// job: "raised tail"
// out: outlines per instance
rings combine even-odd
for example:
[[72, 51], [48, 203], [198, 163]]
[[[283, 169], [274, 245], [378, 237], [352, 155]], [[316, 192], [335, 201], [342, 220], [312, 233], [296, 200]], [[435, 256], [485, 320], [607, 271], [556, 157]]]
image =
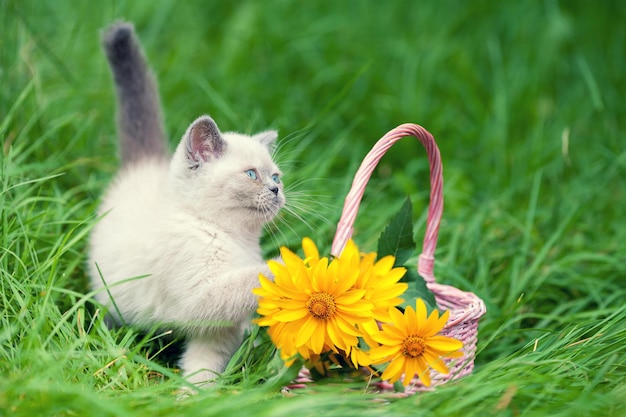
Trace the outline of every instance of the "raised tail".
[[116, 22], [107, 29], [102, 41], [115, 81], [118, 102], [117, 119], [121, 161], [123, 166], [133, 163], [145, 158], [163, 158], [167, 156], [167, 143], [163, 127], [158, 93], [155, 82], [144, 57], [139, 42], [136, 38], [132, 24], [123, 22]]

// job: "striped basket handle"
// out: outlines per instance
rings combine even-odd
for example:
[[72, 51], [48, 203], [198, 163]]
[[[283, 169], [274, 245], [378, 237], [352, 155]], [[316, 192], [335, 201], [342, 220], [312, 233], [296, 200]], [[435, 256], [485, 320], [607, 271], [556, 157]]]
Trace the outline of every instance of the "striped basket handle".
[[353, 227], [361, 200], [367, 183], [379, 161], [391, 146], [404, 137], [413, 136], [420, 140], [427, 152], [430, 166], [430, 199], [425, 237], [423, 243], [423, 248], [418, 260], [418, 272], [425, 280], [427, 284], [435, 284], [434, 269], [434, 254], [436, 247], [440, 222], [443, 210], [443, 179], [440, 153], [433, 136], [425, 129], [419, 125], [407, 123], [399, 126], [385, 134], [374, 146], [364, 159], [356, 173], [350, 190], [345, 199], [344, 205], [331, 248], [331, 255], [336, 256], [341, 254], [345, 245], [353, 233]]

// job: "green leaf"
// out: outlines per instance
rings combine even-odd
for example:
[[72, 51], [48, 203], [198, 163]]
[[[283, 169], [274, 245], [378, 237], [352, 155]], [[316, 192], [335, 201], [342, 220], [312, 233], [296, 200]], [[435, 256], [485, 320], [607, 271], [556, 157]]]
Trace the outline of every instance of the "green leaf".
[[415, 269], [408, 269], [401, 281], [406, 282], [408, 286], [407, 290], [402, 295], [405, 301], [399, 306], [404, 309], [408, 306], [415, 306], [415, 302], [417, 298], [421, 298], [425, 302], [428, 312], [438, 308], [436, 302], [434, 295], [431, 290], [429, 290], [424, 279], [419, 275]]
[[385, 229], [381, 235], [378, 242], [378, 257], [379, 259], [385, 256], [392, 255], [396, 258], [395, 265], [403, 265], [409, 259], [414, 252], [416, 246], [413, 237], [412, 204], [408, 196], [405, 202], [400, 210]]
[[[409, 197], [408, 197], [398, 213], [393, 218], [380, 236], [378, 244], [378, 259], [391, 254], [395, 257], [395, 266], [403, 266], [415, 251], [416, 245], [413, 239], [412, 205]], [[401, 281], [408, 283], [408, 288], [402, 296], [405, 301], [400, 307], [404, 308], [409, 305], [415, 306], [415, 300], [420, 297], [426, 304], [429, 311], [437, 308], [436, 302], [433, 294], [427, 287], [424, 279], [418, 274], [416, 270], [409, 267], [406, 274]]]
[[290, 366], [286, 366], [280, 355], [277, 351], [272, 361], [269, 363], [267, 368], [271, 376], [264, 381], [264, 388], [270, 391], [278, 391], [284, 386], [289, 384], [297, 378], [299, 372], [303, 365], [303, 361], [300, 359], [295, 360]]
[[395, 392], [404, 392], [405, 390], [405, 388], [400, 379], [393, 384], [393, 388]]

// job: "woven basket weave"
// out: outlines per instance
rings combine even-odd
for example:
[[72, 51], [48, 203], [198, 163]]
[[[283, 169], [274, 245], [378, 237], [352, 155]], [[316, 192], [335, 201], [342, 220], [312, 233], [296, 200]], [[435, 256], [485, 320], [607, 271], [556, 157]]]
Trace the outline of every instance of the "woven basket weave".
[[[463, 342], [463, 357], [454, 359], [443, 359], [450, 369], [450, 373], [443, 375], [437, 372], [431, 374], [431, 387], [437, 386], [450, 380], [460, 378], [472, 372], [476, 350], [478, 320], [486, 311], [484, 302], [473, 293], [462, 291], [454, 287], [437, 283], [434, 274], [434, 256], [443, 209], [443, 179], [440, 152], [432, 135], [424, 128], [415, 124], [403, 124], [390, 131], [378, 141], [364, 159], [356, 173], [350, 191], [346, 197], [342, 213], [332, 245], [331, 254], [335, 256], [340, 255], [346, 243], [352, 236], [354, 223], [363, 194], [370, 177], [379, 161], [391, 146], [404, 137], [412, 136], [418, 139], [426, 149], [430, 166], [430, 199], [426, 229], [422, 252], [418, 259], [417, 271], [425, 279], [427, 286], [434, 294], [439, 308], [443, 310], [450, 310], [449, 320], [442, 331], [443, 335], [453, 337]], [[416, 376], [403, 393], [409, 394], [426, 389]], [[392, 389], [391, 385], [384, 381], [377, 384], [379, 389], [385, 390]]]

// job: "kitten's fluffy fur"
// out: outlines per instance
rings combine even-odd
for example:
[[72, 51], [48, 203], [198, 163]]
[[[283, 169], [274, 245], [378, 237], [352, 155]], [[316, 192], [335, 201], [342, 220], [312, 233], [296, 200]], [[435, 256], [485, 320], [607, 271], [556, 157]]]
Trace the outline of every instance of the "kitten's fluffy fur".
[[176, 330], [186, 337], [187, 345], [181, 361], [183, 371], [190, 381], [200, 384], [215, 378], [215, 374], [223, 371], [228, 360], [241, 341], [242, 333], [257, 305], [252, 289], [258, 286], [258, 272], [271, 275], [261, 256], [259, 240], [264, 223], [272, 219], [285, 202], [279, 170], [271, 158], [271, 150], [277, 134], [271, 130], [252, 136], [221, 132], [209, 116], [201, 116], [190, 125], [171, 159], [167, 155], [156, 89], [130, 24], [117, 22], [104, 35], [103, 44], [114, 76], [118, 98], [118, 121], [122, 166], [119, 174], [104, 196], [99, 213], [103, 216], [91, 235], [89, 267], [93, 287], [100, 290], [97, 299], [107, 306], [115, 322], [146, 326], [159, 325]]

